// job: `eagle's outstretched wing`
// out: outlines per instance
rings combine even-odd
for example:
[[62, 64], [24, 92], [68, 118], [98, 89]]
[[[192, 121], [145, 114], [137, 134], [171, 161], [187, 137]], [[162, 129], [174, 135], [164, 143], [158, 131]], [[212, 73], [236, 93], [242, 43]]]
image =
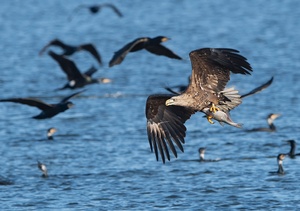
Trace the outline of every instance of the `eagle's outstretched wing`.
[[185, 121], [189, 119], [191, 115], [195, 113], [194, 111], [184, 107], [176, 106], [166, 106], [165, 101], [173, 95], [165, 94], [167, 95], [150, 95], [147, 100], [146, 105], [147, 130], [148, 138], [151, 150], [155, 152], [156, 158], [158, 161], [158, 153], [160, 153], [163, 163], [165, 163], [165, 157], [170, 160], [169, 148], [171, 150], [175, 157], [177, 157], [177, 152], [175, 148], [174, 143], [182, 152], [183, 150], [182, 144], [184, 143], [184, 138], [186, 134], [186, 128], [184, 125]]

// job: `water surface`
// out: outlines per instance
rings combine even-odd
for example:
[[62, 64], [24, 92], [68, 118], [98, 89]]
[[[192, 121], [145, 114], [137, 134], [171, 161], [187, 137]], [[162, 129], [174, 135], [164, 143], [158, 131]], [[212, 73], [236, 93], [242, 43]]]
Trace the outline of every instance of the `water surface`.
[[[112, 1], [124, 14], [123, 18], [118, 17], [107, 8], [94, 16], [83, 10], [79, 11], [70, 22], [68, 18], [74, 8], [81, 3], [93, 4], [93, 1], [24, 1], [3, 1], [0, 9], [1, 43], [2, 55], [0, 59], [2, 98], [13, 97], [36, 97], [53, 104], [74, 91], [52, 91], [65, 83], [66, 77], [55, 62], [46, 54], [39, 58], [38, 51], [52, 39], [58, 38], [69, 44], [94, 43], [102, 56], [104, 64], [95, 75], [112, 79], [114, 83], [88, 86], [86, 92], [71, 100], [76, 106], [52, 119], [38, 121], [30, 118], [39, 112], [36, 108], [10, 103], [0, 104], [1, 178], [9, 184], [0, 187], [1, 210], [171, 210], [299, 209], [299, 193], [300, 159], [284, 159], [285, 176], [268, 173], [277, 170], [276, 155], [289, 152], [289, 145], [282, 140], [299, 139], [299, 67], [300, 30], [298, 26], [300, 14], [298, 1], [209, 1], [158, 0], [146, 1]], [[162, 87], [187, 83], [191, 68], [188, 55], [190, 51], [205, 47], [222, 47], [238, 49], [249, 60], [254, 70], [252, 76], [233, 75], [228, 86], [234, 86], [244, 93], [274, 77], [274, 82], [269, 88], [254, 96], [245, 99], [243, 103], [231, 113], [233, 119], [244, 124], [243, 130], [228, 126], [210, 125], [199, 113], [186, 122], [187, 132], [185, 151], [164, 165], [160, 162], [156, 162], [154, 154], [150, 152], [146, 133], [145, 104], [148, 95], [167, 92]], [[144, 36], [154, 37], [162, 34], [171, 38], [165, 45], [185, 59], [182, 61], [156, 56], [143, 51], [128, 55], [121, 65], [108, 68], [108, 63], [114, 52], [133, 39]], [[266, 125], [266, 116], [270, 113], [282, 113], [276, 121], [277, 133], [249, 133], [244, 130]], [[79, 53], [71, 57], [82, 71], [97, 63], [88, 53]], [[198, 162], [198, 147], [207, 147], [206, 158], [221, 158], [220, 162], [204, 163]], [[37, 167], [37, 160], [46, 164], [49, 172], [49, 178], [43, 178]], [[46, 129], [55, 126], [58, 130], [53, 141], [46, 141]], [[61, 52], [59, 48], [52, 48], [57, 52]]]

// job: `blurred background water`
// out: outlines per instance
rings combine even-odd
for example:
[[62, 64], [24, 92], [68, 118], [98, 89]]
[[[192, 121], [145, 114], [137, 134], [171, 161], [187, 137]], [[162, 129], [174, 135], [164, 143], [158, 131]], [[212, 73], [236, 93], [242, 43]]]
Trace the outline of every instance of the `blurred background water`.
[[[289, 152], [289, 145], [282, 140], [299, 139], [299, 111], [300, 47], [299, 36], [300, 1], [264, 1], [210, 0], [192, 1], [177, 0], [127, 1], [112, 1], [124, 15], [122, 19], [106, 8], [94, 16], [83, 9], [74, 14], [72, 20], [68, 19], [74, 9], [81, 4], [105, 3], [105, 1], [75, 1], [69, 0], [35, 1], [6, 0], [1, 2], [0, 13], [0, 38], [1, 54], [0, 61], [2, 98], [15, 97], [35, 97], [50, 103], [56, 103], [74, 90], [53, 91], [66, 83], [66, 77], [57, 64], [46, 54], [38, 57], [38, 53], [51, 39], [58, 38], [69, 44], [93, 43], [101, 54], [104, 64], [95, 75], [112, 79], [113, 83], [88, 86], [86, 91], [72, 100], [75, 106], [53, 118], [39, 121], [30, 117], [39, 114], [39, 109], [19, 104], [0, 103], [0, 150], [1, 180], [10, 184], [1, 187], [0, 196], [1, 210], [170, 210], [174, 210], [299, 209], [300, 192], [299, 188], [300, 160], [286, 158], [284, 162], [285, 176], [268, 173], [277, 170], [276, 155]], [[233, 75], [229, 84], [239, 89], [242, 94], [265, 82], [274, 76], [273, 84], [263, 92], [245, 99], [242, 105], [231, 112], [233, 120], [244, 124], [242, 129], [217, 124], [211, 125], [198, 113], [186, 122], [187, 132], [185, 151], [165, 164], [156, 161], [154, 154], [150, 152], [146, 131], [145, 104], [148, 95], [167, 92], [162, 87], [188, 83], [187, 79], [192, 71], [188, 55], [190, 51], [205, 47], [221, 47], [238, 49], [247, 58], [254, 70], [251, 76]], [[175, 60], [141, 51], [127, 55], [122, 64], [108, 68], [108, 63], [116, 50], [138, 37], [163, 35], [171, 38], [165, 45], [185, 60]], [[277, 133], [249, 133], [245, 130], [266, 125], [266, 116], [270, 113], [279, 113], [283, 115], [276, 120]], [[83, 71], [97, 62], [88, 53], [80, 52], [71, 57]], [[221, 158], [220, 162], [200, 163], [197, 151], [199, 147], [207, 147], [206, 158]], [[48, 167], [49, 178], [43, 178], [37, 167], [37, 159]], [[58, 130], [53, 141], [46, 140], [46, 129], [55, 126]], [[61, 52], [58, 48], [52, 47], [52, 51]]]

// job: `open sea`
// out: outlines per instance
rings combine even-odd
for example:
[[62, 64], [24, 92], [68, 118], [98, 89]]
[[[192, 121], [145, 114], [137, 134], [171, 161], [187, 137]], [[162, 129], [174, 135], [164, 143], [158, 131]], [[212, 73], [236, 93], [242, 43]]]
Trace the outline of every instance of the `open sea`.
[[[81, 89], [53, 91], [66, 83], [66, 76], [48, 54], [38, 55], [39, 51], [51, 40], [57, 38], [68, 44], [77, 45], [84, 43], [93, 43], [102, 56], [104, 66], [99, 66], [94, 58], [86, 52], [79, 52], [70, 57], [82, 72], [93, 65], [99, 69], [94, 76], [112, 78], [111, 84], [97, 84], [86, 86], [86, 91], [71, 100], [76, 106], [50, 119], [38, 120], [30, 118], [41, 112], [36, 108], [14, 103], [0, 103], [0, 210], [207, 210], [300, 210], [300, 158], [291, 159], [287, 156], [283, 162], [285, 175], [271, 174], [278, 169], [276, 158], [278, 154], [289, 152], [290, 146], [285, 140], [292, 139], [300, 143], [300, 123], [299, 119], [300, 91], [300, 1], [276, 0], [271, 1], [257, 0], [248, 1], [232, 0], [200, 0], [196, 1], [180, 0], [122, 1], [62, 0], [2, 0], [0, 10], [0, 73], [1, 99], [15, 97], [34, 97], [49, 103], [57, 103], [63, 98]], [[228, 125], [209, 124], [200, 112], [186, 122], [187, 132], [184, 147], [185, 153], [179, 152], [177, 158], [173, 157], [164, 164], [156, 161], [154, 153], [150, 151], [146, 129], [145, 104], [148, 95], [167, 92], [163, 87], [187, 84], [191, 69], [189, 51], [206, 47], [238, 49], [253, 67], [253, 75], [232, 75], [227, 87], [234, 86], [243, 94], [264, 83], [274, 76], [273, 84], [262, 92], [244, 99], [240, 106], [231, 111], [232, 120], [243, 124], [242, 130]], [[129, 42], [139, 37], [154, 37], [160, 35], [166, 36], [172, 39], [162, 44], [183, 58], [179, 60], [154, 55], [144, 50], [128, 54], [121, 64], [109, 68], [108, 63], [115, 52]], [[89, 5], [111, 2], [125, 15], [122, 19], [108, 8], [104, 8], [98, 13], [93, 15], [86, 8], [73, 12], [77, 6], [83, 4]], [[274, 121], [278, 131], [271, 133], [266, 132], [248, 133], [248, 129], [267, 126], [266, 117], [271, 113], [281, 113], [280, 117]], [[206, 159], [221, 159], [217, 162], [199, 162], [198, 147], [206, 147]], [[44, 178], [37, 166], [37, 160], [47, 165], [49, 177]], [[46, 130], [51, 127], [57, 128], [53, 141], [47, 140]], [[54, 51], [60, 54], [61, 48], [50, 47]]]

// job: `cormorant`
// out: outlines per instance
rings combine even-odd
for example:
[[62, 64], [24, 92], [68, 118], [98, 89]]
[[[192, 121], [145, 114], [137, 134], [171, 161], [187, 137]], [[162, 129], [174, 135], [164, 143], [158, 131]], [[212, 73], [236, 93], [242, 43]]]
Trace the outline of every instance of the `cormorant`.
[[164, 36], [158, 36], [153, 38], [146, 37], [142, 37], [138, 38], [127, 44], [119, 50], [115, 52], [113, 57], [110, 61], [109, 63], [109, 67], [119, 64], [123, 61], [125, 57], [129, 52], [133, 52], [138, 51], [144, 49], [148, 51], [153, 54], [166, 56], [170, 58], [182, 60], [180, 59], [183, 59], [164, 46], [159, 43], [169, 40], [170, 39]]
[[[95, 14], [101, 11], [102, 8], [105, 7], [111, 8], [115, 13], [116, 14], [120, 17], [123, 17], [123, 15], [118, 8], [114, 5], [109, 3], [104, 3], [106, 4], [90, 5], [80, 5], [74, 9], [73, 13], [77, 12], [78, 11], [83, 8], [87, 8], [92, 14]], [[70, 15], [69, 20], [71, 20], [72, 15], [71, 17]]]
[[248, 132], [274, 132], [276, 131], [276, 128], [274, 124], [273, 125], [274, 120], [280, 116], [280, 114], [272, 113], [268, 115], [267, 120], [269, 127], [267, 128], [256, 128], [248, 130]]
[[284, 174], [283, 163], [284, 157], [285, 159], [285, 154], [279, 154], [277, 157], [278, 169], [277, 173], [280, 174]]
[[47, 45], [43, 47], [39, 53], [39, 55], [42, 55], [43, 53], [48, 47], [53, 46], [59, 47], [63, 49], [63, 53], [60, 55], [66, 56], [70, 56], [76, 52], [83, 50], [88, 52], [97, 60], [100, 65], [102, 65], [102, 62], [101, 57], [97, 50], [96, 49], [93, 44], [89, 43], [76, 46], [68, 45], [64, 43], [60, 40], [59, 39], [55, 39], [51, 41], [47, 44]]
[[191, 81], [188, 87], [182, 94], [178, 95], [167, 94], [163, 95], [150, 95], [147, 100], [146, 105], [147, 131], [151, 150], [155, 152], [157, 161], [159, 152], [164, 163], [166, 158], [170, 160], [169, 148], [177, 158], [177, 153], [173, 141], [177, 145], [180, 150], [183, 151], [182, 143], [184, 143], [186, 128], [184, 125], [185, 121], [189, 119], [191, 115], [198, 111], [203, 112], [203, 109], [210, 108], [212, 112], [221, 111], [226, 112], [238, 106], [242, 101], [236, 90], [230, 88], [225, 90], [225, 87], [230, 78], [230, 73], [249, 74], [252, 69], [246, 58], [238, 54], [240, 52], [234, 49], [212, 48], [204, 48], [190, 52], [190, 56], [192, 67]]
[[48, 177], [48, 173], [47, 170], [46, 165], [38, 161], [37, 162], [38, 167], [43, 173], [42, 177]]
[[63, 86], [64, 87], [57, 89], [60, 90], [68, 88], [72, 89], [84, 87], [86, 85], [92, 84], [95, 83], [107, 83], [111, 82], [111, 80], [107, 78], [92, 78], [92, 75], [98, 70], [94, 67], [92, 67], [85, 72], [86, 73], [81, 73], [74, 62], [71, 60], [61, 55], [59, 55], [53, 52], [54, 51], [49, 51], [48, 54], [56, 61], [67, 76], [69, 82]]
[[205, 154], [206, 148], [205, 147], [201, 147], [198, 149], [200, 162], [215, 162], [221, 160], [219, 159], [213, 159], [215, 160], [211, 159], [205, 159], [204, 156], [205, 158]]
[[287, 155], [291, 158], [295, 158], [295, 156], [299, 156], [300, 154], [300, 153], [295, 154], [297, 153], [295, 153], [296, 147], [296, 141], [294, 140], [286, 140], [288, 141], [285, 141], [289, 143], [291, 148], [290, 149], [289, 153], [285, 154]]
[[38, 115], [31, 118], [38, 119], [44, 119], [53, 117], [58, 114], [65, 111], [73, 106], [73, 102], [68, 101], [69, 99], [78, 95], [84, 91], [86, 90], [82, 90], [82, 91], [77, 92], [65, 98], [58, 103], [56, 104], [48, 104], [38, 99], [30, 98], [15, 98], [1, 99], [0, 102], [11, 102], [23, 104], [30, 106], [36, 107], [43, 111]]
[[47, 132], [47, 136], [48, 140], [53, 140], [53, 134], [58, 130], [56, 128], [52, 127], [48, 129]]

